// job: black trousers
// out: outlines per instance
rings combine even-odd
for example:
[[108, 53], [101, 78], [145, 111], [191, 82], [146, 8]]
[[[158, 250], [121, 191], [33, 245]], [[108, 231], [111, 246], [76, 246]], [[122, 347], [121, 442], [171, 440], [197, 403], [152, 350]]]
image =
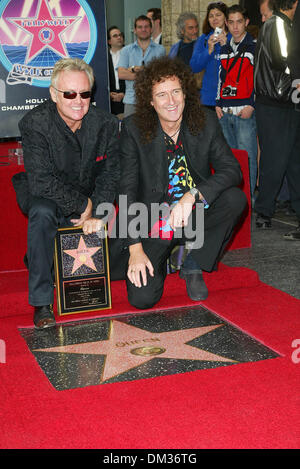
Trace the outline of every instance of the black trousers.
[[[54, 242], [58, 227], [67, 226], [72, 225], [69, 219], [65, 218], [55, 203], [49, 200], [43, 198], [31, 197], [28, 216], [27, 253], [29, 273], [29, 281], [28, 285], [29, 293], [29, 303], [33, 306], [39, 306], [53, 304], [54, 295], [53, 276]], [[73, 217], [78, 219], [78, 215]]]
[[256, 105], [256, 115], [258, 136], [261, 152], [259, 167], [259, 193], [255, 205], [255, 211], [266, 216], [272, 217], [275, 210], [276, 198], [280, 190], [285, 175], [286, 175], [291, 205], [300, 220], [300, 112], [295, 111], [294, 108], [285, 108], [267, 105], [257, 102]]
[[[111, 279], [126, 279], [128, 298], [129, 302], [135, 307], [139, 309], [145, 309], [153, 307], [160, 299], [163, 292], [164, 282], [166, 275], [167, 260], [172, 250], [176, 244], [180, 244], [181, 240], [175, 238], [171, 241], [162, 240], [158, 238], [147, 238], [142, 240], [143, 249], [150, 260], [154, 268], [154, 278], [147, 274], [147, 285], [140, 288], [134, 286], [129, 280], [127, 276], [128, 263], [129, 259], [129, 250], [124, 248], [121, 252], [121, 244], [120, 240], [109, 240], [111, 275]], [[217, 269], [218, 262], [232, 234], [234, 228], [241, 216], [247, 204], [247, 199], [244, 193], [238, 188], [230, 188], [222, 193], [220, 197], [204, 212], [204, 245], [199, 249], [191, 249], [191, 255], [198, 265], [200, 269], [210, 272]]]

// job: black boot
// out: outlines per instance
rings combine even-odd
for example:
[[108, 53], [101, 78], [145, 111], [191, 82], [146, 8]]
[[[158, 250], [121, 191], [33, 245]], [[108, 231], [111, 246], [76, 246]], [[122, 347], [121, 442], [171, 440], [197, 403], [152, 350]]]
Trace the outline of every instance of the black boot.
[[186, 287], [189, 298], [194, 301], [201, 301], [205, 300], [208, 296], [208, 290], [203, 278], [202, 271], [193, 273], [187, 273], [181, 270], [179, 274], [181, 278], [185, 279], [186, 283]]

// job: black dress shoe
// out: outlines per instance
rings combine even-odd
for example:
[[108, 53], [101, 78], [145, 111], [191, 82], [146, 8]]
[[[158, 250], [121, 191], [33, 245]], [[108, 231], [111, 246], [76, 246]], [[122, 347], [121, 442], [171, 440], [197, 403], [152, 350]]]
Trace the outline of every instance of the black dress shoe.
[[39, 306], [35, 307], [34, 316], [34, 320], [35, 328], [40, 330], [52, 327], [54, 327], [56, 324], [53, 312], [52, 305], [46, 305], [42, 306]]
[[265, 216], [261, 214], [258, 213], [256, 217], [256, 227], [259, 228], [264, 229], [268, 229], [272, 228], [272, 226], [271, 217]]
[[181, 270], [180, 275], [181, 278], [185, 279], [186, 283], [186, 287], [189, 298], [194, 301], [201, 301], [205, 300], [208, 296], [208, 290], [203, 278], [202, 272], [190, 273], [186, 273]]

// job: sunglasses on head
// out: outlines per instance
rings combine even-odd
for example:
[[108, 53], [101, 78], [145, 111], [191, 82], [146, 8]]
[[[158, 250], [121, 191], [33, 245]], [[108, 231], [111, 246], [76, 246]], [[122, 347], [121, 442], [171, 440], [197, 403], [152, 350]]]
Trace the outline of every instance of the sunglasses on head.
[[73, 91], [63, 91], [56, 88], [52, 85], [53, 88], [57, 91], [63, 93], [64, 98], [67, 99], [71, 99], [71, 100], [76, 98], [78, 94], [79, 94], [82, 99], [87, 99], [91, 97], [92, 92], [90, 91], [86, 91], [78, 93]]
[[225, 3], [221, 2], [212, 2], [208, 4], [208, 7], [211, 8], [213, 6], [225, 6]]

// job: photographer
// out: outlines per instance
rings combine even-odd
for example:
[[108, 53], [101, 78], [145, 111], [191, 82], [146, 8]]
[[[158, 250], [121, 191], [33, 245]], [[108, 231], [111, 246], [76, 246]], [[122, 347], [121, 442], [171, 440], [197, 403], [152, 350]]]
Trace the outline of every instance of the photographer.
[[252, 37], [246, 30], [249, 23], [248, 15], [245, 9], [239, 5], [234, 5], [228, 9], [228, 15], [226, 21], [229, 32], [232, 36], [221, 49], [220, 57], [221, 63], [217, 98], [216, 103], [216, 112], [223, 130], [224, 135], [230, 147], [247, 151], [249, 160], [251, 197], [253, 197], [256, 185], [257, 173], [257, 143], [256, 122], [254, 108], [254, 95], [253, 72], [255, 45]]
[[227, 27], [225, 22], [228, 8], [225, 3], [219, 2], [211, 2], [208, 6], [202, 29], [203, 34], [198, 38], [195, 44], [192, 57], [190, 61], [190, 66], [193, 72], [203, 74], [200, 93], [201, 101], [202, 104], [215, 110], [220, 60], [220, 51], [222, 46], [226, 44], [227, 40]]

